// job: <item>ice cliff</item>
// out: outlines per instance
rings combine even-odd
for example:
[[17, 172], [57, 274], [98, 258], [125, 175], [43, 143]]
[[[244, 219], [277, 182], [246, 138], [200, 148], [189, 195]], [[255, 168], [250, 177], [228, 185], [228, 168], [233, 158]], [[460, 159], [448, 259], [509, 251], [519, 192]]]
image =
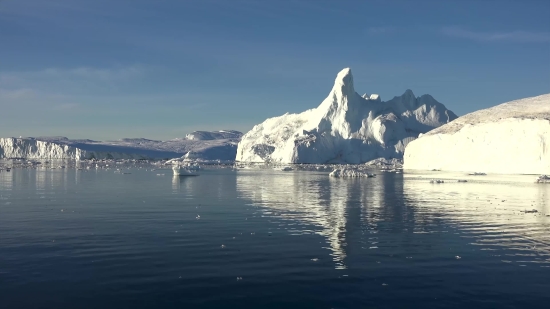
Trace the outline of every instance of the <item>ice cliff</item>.
[[164, 141], [152, 140], [141, 138], [126, 138], [114, 141], [73, 140], [63, 137], [11, 138], [0, 138], [0, 158], [54, 159], [77, 159], [77, 160], [94, 158], [99, 159], [154, 159], [177, 158], [192, 151], [196, 158], [205, 161], [234, 161], [238, 142], [243, 133], [231, 130], [213, 131], [196, 131], [189, 134], [184, 138], [180, 138]]
[[457, 171], [514, 174], [550, 174], [550, 94], [537, 96], [513, 101], [465, 115], [422, 136], [408, 145], [404, 155], [404, 168], [409, 169]]
[[244, 162], [316, 163], [362, 163], [378, 158], [401, 158], [406, 145], [420, 134], [454, 120], [457, 116], [428, 94], [417, 98], [409, 89], [402, 95], [385, 102], [377, 95], [359, 95], [355, 92], [351, 70], [347, 68], [338, 73], [333, 87], [327, 98], [316, 108], [297, 114], [287, 114], [265, 120], [243, 136], [238, 146], [236, 160]]
[[72, 159], [77, 160], [97, 158], [98, 159], [140, 159], [145, 157], [133, 154], [112, 152], [92, 151], [85, 150], [69, 145], [47, 141], [43, 141], [32, 138], [0, 138], [0, 158], [14, 158], [37, 159]]

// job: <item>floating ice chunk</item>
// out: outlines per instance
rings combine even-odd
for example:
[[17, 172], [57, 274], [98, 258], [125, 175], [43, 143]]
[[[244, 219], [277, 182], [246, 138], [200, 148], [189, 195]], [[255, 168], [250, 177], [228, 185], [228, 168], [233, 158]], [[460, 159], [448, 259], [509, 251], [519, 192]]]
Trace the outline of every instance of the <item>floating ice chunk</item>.
[[434, 179], [430, 180], [430, 184], [431, 183], [439, 184], [444, 183], [444, 180], [437, 179]]
[[334, 177], [367, 177], [369, 178], [377, 176], [375, 174], [371, 174], [361, 170], [353, 168], [344, 168], [340, 169], [336, 169], [329, 174], [329, 176]]
[[537, 178], [536, 183], [550, 183], [550, 176], [544, 175], [542, 175]]
[[282, 171], [291, 171], [294, 169], [288, 166], [284, 166], [286, 167], [282, 167], [281, 170]]

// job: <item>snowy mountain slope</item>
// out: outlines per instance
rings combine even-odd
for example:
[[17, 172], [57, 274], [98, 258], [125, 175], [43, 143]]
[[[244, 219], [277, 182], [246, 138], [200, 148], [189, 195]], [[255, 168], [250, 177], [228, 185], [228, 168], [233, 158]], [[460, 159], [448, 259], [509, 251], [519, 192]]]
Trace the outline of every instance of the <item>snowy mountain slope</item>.
[[436, 170], [516, 174], [550, 174], [550, 93], [539, 96], [517, 100], [474, 112], [461, 117], [450, 123], [431, 131], [412, 142], [407, 146], [404, 157], [404, 169]]
[[416, 98], [410, 89], [400, 96], [383, 103], [378, 95], [359, 95], [355, 92], [351, 70], [347, 68], [338, 73], [333, 87], [327, 98], [316, 108], [297, 114], [287, 114], [265, 120], [243, 136], [238, 146], [236, 160], [246, 162], [316, 163], [362, 163], [378, 158], [401, 158], [406, 145], [420, 134], [453, 120], [458, 117], [429, 95]]
[[182, 138], [165, 141], [152, 140], [141, 138], [126, 138], [114, 141], [72, 140], [65, 137], [44, 137], [20, 139], [8, 138], [0, 139], [0, 158], [13, 158], [84, 159], [92, 156], [98, 159], [109, 158], [152, 158], [156, 159], [180, 157], [188, 152], [192, 151], [197, 158], [204, 160], [213, 160], [232, 161], [235, 157], [237, 145], [243, 133], [237, 131], [225, 130], [216, 132], [197, 131], [187, 135], [202, 136], [207, 136], [208, 139]]

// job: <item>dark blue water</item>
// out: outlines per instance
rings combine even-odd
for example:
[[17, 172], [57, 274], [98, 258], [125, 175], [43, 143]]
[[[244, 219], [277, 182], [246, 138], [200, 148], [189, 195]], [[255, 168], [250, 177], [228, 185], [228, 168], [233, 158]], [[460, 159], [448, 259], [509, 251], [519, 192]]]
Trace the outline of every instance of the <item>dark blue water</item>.
[[[128, 170], [132, 174], [117, 174], [110, 170], [80, 170], [68, 169], [19, 169], [0, 173], [0, 308], [465, 308], [548, 308], [550, 301], [550, 186], [508, 181], [432, 184], [411, 175], [383, 174], [367, 179], [333, 179], [322, 173], [216, 169], [206, 170], [198, 177], [172, 178], [170, 171]], [[522, 213], [535, 208], [537, 213]]]

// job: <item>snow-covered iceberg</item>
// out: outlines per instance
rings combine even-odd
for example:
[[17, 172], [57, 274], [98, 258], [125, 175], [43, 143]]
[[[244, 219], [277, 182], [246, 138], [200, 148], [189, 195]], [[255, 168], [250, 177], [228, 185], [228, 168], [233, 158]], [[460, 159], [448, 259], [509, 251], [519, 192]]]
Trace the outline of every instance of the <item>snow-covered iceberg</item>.
[[409, 89], [402, 95], [385, 102], [377, 95], [359, 95], [355, 92], [351, 70], [347, 68], [338, 73], [333, 87], [327, 98], [317, 107], [298, 114], [286, 114], [282, 116], [267, 119], [244, 135], [238, 145], [236, 161], [248, 162], [311, 163], [363, 163], [378, 158], [401, 158], [406, 145], [420, 134], [454, 120], [457, 116], [428, 94], [417, 98]]
[[550, 174], [550, 94], [537, 96], [513, 101], [471, 113], [461, 117], [422, 136], [408, 145], [404, 155], [404, 169], [428, 170], [435, 169], [449, 171], [456, 171], [513, 174]]
[[143, 159], [147, 157], [132, 153], [126, 153], [103, 151], [95, 151], [85, 150], [71, 145], [39, 140], [32, 138], [0, 138], [0, 158], [13, 158], [36, 159], [70, 159], [74, 160], [93, 159]]
[[235, 158], [237, 145], [243, 133], [231, 130], [213, 131], [197, 131], [190, 133], [186, 137], [163, 141], [153, 140], [142, 138], [127, 138], [113, 141], [73, 140], [63, 137], [11, 138], [0, 138], [0, 158], [50, 159], [88, 159], [92, 158], [101, 159], [157, 159], [178, 158], [184, 155], [190, 156], [199, 161], [215, 161], [232, 162]]

